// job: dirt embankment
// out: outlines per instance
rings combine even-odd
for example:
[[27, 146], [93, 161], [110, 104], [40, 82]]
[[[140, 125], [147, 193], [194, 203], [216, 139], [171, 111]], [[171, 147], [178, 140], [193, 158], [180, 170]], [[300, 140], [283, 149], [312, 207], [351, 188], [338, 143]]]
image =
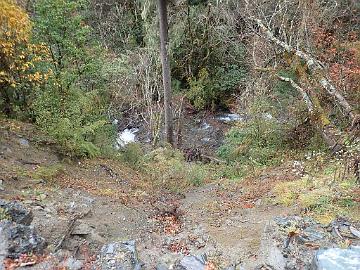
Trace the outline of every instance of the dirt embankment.
[[34, 218], [32, 223], [48, 243], [47, 253], [64, 252], [81, 261], [84, 269], [93, 262], [104, 244], [121, 241], [136, 240], [139, 257], [145, 264], [145, 269], [154, 269], [157, 264], [169, 265], [189, 254], [206, 254], [212, 265], [220, 268], [239, 263], [246, 269], [252, 269], [261, 263], [261, 257], [264, 229], [274, 217], [297, 213], [296, 209], [271, 204], [272, 188], [278, 182], [293, 180], [297, 177], [289, 163], [251, 176], [239, 183], [222, 180], [179, 193], [164, 190], [154, 185], [140, 173], [117, 161], [100, 159], [73, 161], [67, 161], [57, 156], [55, 144], [35, 129], [32, 125], [2, 120], [0, 131], [0, 159], [1, 199], [20, 202], [33, 212]]

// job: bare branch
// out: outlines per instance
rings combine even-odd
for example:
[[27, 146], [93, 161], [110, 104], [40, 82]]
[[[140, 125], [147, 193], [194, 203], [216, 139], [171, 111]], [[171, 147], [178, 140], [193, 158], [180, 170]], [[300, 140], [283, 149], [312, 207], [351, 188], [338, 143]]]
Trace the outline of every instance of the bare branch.
[[[296, 55], [305, 61], [309, 69], [312, 73], [316, 74], [320, 71], [323, 72], [324, 68], [320, 61], [316, 59], [308, 54], [287, 44], [287, 43], [280, 40], [276, 37], [274, 35], [264, 24], [261, 20], [253, 17], [248, 17], [252, 20], [259, 26], [268, 39], [288, 52]], [[319, 82], [321, 86], [325, 89], [327, 93], [333, 97], [343, 109], [352, 121], [356, 115], [355, 111], [340, 92], [338, 91], [329, 79], [322, 75], [320, 75]]]

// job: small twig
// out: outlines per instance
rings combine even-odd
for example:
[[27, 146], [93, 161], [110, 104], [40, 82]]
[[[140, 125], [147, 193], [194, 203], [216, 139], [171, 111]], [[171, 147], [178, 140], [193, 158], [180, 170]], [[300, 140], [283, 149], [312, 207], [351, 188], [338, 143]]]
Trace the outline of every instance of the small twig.
[[226, 163], [226, 161], [218, 159], [214, 157], [202, 154], [201, 153], [201, 157], [204, 158], [205, 158], [211, 161], [218, 163], [222, 163], [222, 164]]
[[75, 215], [69, 222], [66, 230], [64, 234], [61, 238], [59, 242], [55, 247], [55, 252], [59, 250], [62, 246], [67, 237], [68, 237], [73, 229], [74, 226], [77, 219], [81, 218], [84, 215]]
[[25, 165], [27, 164], [28, 165], [39, 165], [42, 163], [37, 162], [29, 161], [21, 159], [18, 160], [18, 161]]
[[334, 226], [333, 228], [336, 234], [339, 238], [343, 240], [343, 237], [340, 233], [338, 229], [338, 226]]
[[23, 262], [20, 264], [20, 268], [21, 267], [31, 266], [36, 264], [36, 261], [32, 261], [28, 262]]

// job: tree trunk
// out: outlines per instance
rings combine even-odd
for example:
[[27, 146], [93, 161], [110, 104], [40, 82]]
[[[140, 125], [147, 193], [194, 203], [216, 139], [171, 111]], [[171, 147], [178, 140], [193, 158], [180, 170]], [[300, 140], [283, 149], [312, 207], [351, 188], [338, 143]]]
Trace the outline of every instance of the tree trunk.
[[158, 5], [160, 28], [160, 51], [162, 66], [163, 83], [164, 91], [164, 100], [165, 122], [165, 137], [167, 142], [173, 145], [173, 129], [171, 105], [171, 81], [170, 66], [168, 52], [168, 30], [167, 7], [167, 0], [158, 0]]

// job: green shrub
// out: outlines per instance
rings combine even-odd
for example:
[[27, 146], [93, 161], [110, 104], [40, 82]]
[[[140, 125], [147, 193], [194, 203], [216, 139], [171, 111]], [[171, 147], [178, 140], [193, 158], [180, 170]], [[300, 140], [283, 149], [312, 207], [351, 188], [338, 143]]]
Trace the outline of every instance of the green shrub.
[[245, 77], [247, 68], [244, 60], [246, 53], [243, 44], [236, 39], [238, 31], [228, 15], [223, 9], [225, 5], [216, 5], [212, 6], [204, 5], [193, 5], [186, 9], [180, 10], [174, 14], [171, 18], [175, 23], [171, 23], [170, 38], [171, 69], [173, 79], [181, 82], [182, 89], [188, 89], [187, 96], [196, 109], [200, 110], [207, 109], [216, 109], [217, 106], [226, 108], [229, 97], [238, 91]]
[[186, 178], [187, 178], [188, 183], [194, 186], [200, 186], [204, 183], [205, 179], [209, 176], [209, 172], [208, 171], [203, 164], [192, 164], [190, 168], [187, 172]]
[[34, 179], [42, 179], [47, 181], [51, 181], [55, 178], [63, 173], [64, 169], [62, 165], [60, 164], [55, 164], [53, 165], [47, 166], [43, 166], [39, 167], [34, 171], [30, 173], [28, 173], [29, 176]]
[[60, 93], [56, 89], [49, 87], [43, 91], [39, 91], [37, 96], [34, 101], [33, 108], [35, 118], [38, 125], [58, 142], [61, 147], [60, 151], [65, 155], [71, 156], [92, 157], [99, 155], [101, 152], [100, 148], [94, 144], [95, 138], [101, 137], [108, 124], [104, 116], [102, 104], [98, 104], [96, 100], [97, 92], [84, 93], [78, 89], [69, 89], [66, 95]]
[[245, 70], [237, 65], [228, 65], [224, 67], [215, 67], [212, 74], [205, 68], [201, 69], [197, 77], [189, 79], [189, 91], [187, 92], [187, 96], [196, 109], [200, 110], [208, 108], [216, 109], [216, 106], [226, 106], [225, 101], [230, 95], [236, 91], [240, 84], [243, 80], [245, 76]]
[[0, 207], [0, 221], [6, 220], [10, 220], [11, 218], [7, 212], [7, 210], [3, 208]]
[[195, 107], [195, 108], [200, 110], [205, 108], [210, 103], [215, 100], [215, 94], [211, 91], [214, 90], [209, 87], [210, 83], [209, 74], [207, 70], [203, 69], [199, 71], [198, 78], [191, 78], [189, 81], [189, 86], [190, 88], [187, 94], [187, 96], [190, 101]]
[[199, 186], [203, 184], [207, 178], [211, 176], [211, 173], [209, 169], [206, 165], [194, 163], [186, 162], [182, 153], [178, 150], [167, 148], [158, 148], [145, 155], [143, 161], [142, 168], [144, 172], [148, 174], [151, 179], [157, 184], [169, 189], [176, 190], [182, 189], [191, 186]]
[[121, 159], [126, 163], [133, 167], [137, 168], [141, 163], [143, 161], [144, 153], [143, 149], [142, 149], [140, 144], [136, 143], [129, 143], [131, 144], [127, 144], [121, 153]]
[[270, 117], [266, 114], [269, 110], [268, 105], [268, 101], [259, 99], [259, 101], [252, 106], [252, 119], [238, 126], [232, 128], [226, 135], [224, 143], [218, 150], [218, 155], [223, 159], [229, 162], [240, 162], [243, 164], [250, 164], [254, 166], [270, 165], [278, 163], [281, 159], [281, 152], [284, 142], [284, 137], [285, 131], [284, 125], [279, 123], [274, 117]]
[[98, 43], [94, 37], [90, 26], [85, 23], [85, 15], [88, 10], [89, 3], [85, 0], [77, 1], [67, 0], [63, 1], [41, 0], [35, 2], [34, 29], [34, 39], [39, 42], [43, 42], [50, 50], [51, 56], [47, 64], [53, 71], [53, 75], [43, 87], [34, 89], [32, 109], [34, 119], [39, 126], [57, 141], [61, 148], [60, 153], [72, 157], [93, 157], [104, 153], [111, 155], [112, 140], [115, 135], [115, 129], [107, 122], [106, 111], [109, 94], [105, 91], [106, 87], [103, 71], [103, 58], [100, 53]]
[[[274, 91], [274, 93], [278, 95], [279, 98], [283, 99], [287, 99], [295, 97], [299, 96], [297, 90], [293, 87], [289, 84], [291, 83], [280, 80], [275, 80]], [[282, 70], [278, 72], [278, 75], [289, 78], [293, 79], [296, 83], [297, 79], [296, 74], [291, 70]]]

